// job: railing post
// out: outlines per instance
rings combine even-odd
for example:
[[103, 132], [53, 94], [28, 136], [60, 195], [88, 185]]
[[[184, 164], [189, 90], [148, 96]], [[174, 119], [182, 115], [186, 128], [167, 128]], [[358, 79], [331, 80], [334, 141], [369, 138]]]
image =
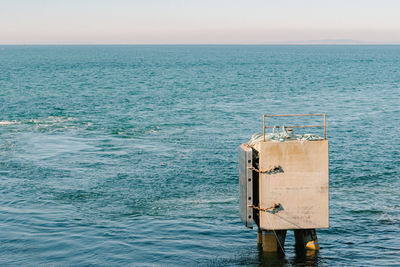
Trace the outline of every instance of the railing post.
[[324, 140], [326, 140], [326, 114], [324, 114]]
[[263, 115], [263, 142], [267, 141], [265, 139], [265, 115]]

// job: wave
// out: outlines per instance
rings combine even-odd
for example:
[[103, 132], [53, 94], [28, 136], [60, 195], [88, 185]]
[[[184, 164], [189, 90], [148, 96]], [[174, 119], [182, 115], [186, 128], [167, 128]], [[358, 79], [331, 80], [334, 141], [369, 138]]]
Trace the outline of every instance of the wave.
[[157, 133], [160, 129], [160, 127], [155, 125], [149, 125], [151, 126], [137, 127], [123, 127], [111, 130], [112, 134], [117, 135], [124, 138], [133, 138]]
[[8, 125], [19, 124], [22, 122], [14, 121], [0, 121], [0, 126], [3, 125]]
[[0, 127], [14, 127], [13, 131], [31, 131], [35, 132], [37, 131], [42, 132], [46, 132], [63, 131], [67, 129], [77, 129], [81, 128], [85, 129], [92, 126], [92, 123], [86, 121], [82, 121], [76, 118], [65, 116], [46, 116], [48, 117], [30, 118], [22, 120], [14, 120], [10, 121], [6, 120], [0, 121]]

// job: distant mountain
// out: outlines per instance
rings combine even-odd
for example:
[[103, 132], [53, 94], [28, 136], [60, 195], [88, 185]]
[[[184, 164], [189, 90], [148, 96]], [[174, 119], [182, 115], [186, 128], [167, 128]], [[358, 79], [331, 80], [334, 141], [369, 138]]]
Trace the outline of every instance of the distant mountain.
[[357, 40], [349, 39], [323, 39], [319, 40], [314, 40], [298, 41], [294, 41], [278, 42], [274, 42], [274, 44], [316, 44], [365, 44], [362, 42]]

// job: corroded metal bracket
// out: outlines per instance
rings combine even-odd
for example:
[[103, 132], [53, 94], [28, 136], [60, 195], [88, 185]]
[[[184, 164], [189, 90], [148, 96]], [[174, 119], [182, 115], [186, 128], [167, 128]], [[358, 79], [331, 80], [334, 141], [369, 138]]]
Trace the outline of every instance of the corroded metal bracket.
[[274, 167], [268, 170], [264, 170], [260, 169], [260, 170], [253, 167], [250, 167], [250, 169], [259, 173], [263, 174], [263, 173], [267, 174], [271, 174], [282, 173], [284, 172], [283, 168], [279, 165], [278, 166], [274, 166]]

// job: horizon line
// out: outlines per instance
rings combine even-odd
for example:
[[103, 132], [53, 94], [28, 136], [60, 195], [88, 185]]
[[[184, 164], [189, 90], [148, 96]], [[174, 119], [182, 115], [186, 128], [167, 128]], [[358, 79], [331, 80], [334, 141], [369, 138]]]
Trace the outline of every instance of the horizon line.
[[86, 46], [93, 45], [151, 45], [200, 45], [249, 45], [259, 46], [266, 45], [287, 45], [289, 46], [300, 45], [356, 45], [360, 46], [361, 45], [400, 45], [400, 43], [387, 43], [351, 42], [347, 43], [333, 42], [332, 43], [326, 42], [309, 42], [311, 43], [305, 42], [272, 42], [270, 43], [0, 43], [0, 46], [5, 46], [9, 45], [16, 46], [33, 45], [31, 46], [50, 45], [55, 45], [53, 46], [62, 45], [82, 45]]

